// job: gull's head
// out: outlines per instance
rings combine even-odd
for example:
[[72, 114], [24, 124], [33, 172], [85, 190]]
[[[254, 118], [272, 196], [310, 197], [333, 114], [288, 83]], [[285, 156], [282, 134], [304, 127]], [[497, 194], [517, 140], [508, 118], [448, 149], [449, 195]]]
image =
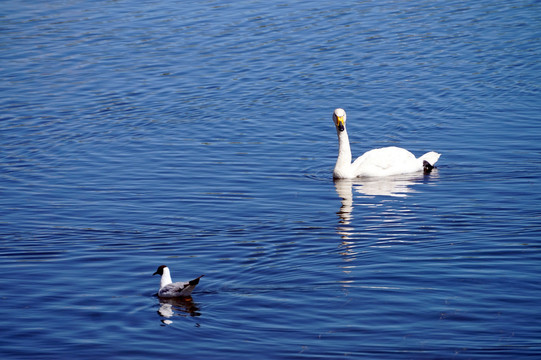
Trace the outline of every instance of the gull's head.
[[346, 117], [346, 113], [343, 109], [339, 108], [338, 108], [334, 110], [333, 116], [333, 120], [336, 127], [339, 132], [340, 130], [340, 132], [345, 130]]
[[163, 275], [164, 273], [164, 271], [168, 271], [168, 267], [166, 265], [163, 265], [159, 266], [155, 273], [152, 275]]

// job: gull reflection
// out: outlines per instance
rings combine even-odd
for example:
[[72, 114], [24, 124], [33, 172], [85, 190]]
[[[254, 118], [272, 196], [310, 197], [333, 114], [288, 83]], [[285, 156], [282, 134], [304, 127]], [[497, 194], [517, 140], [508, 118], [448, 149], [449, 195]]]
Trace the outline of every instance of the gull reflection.
[[160, 307], [157, 312], [164, 319], [160, 320], [165, 324], [171, 324], [172, 322], [171, 318], [175, 316], [187, 317], [189, 316], [193, 317], [200, 316], [199, 308], [196, 303], [195, 304], [190, 296], [185, 298], [159, 298], [160, 303]]

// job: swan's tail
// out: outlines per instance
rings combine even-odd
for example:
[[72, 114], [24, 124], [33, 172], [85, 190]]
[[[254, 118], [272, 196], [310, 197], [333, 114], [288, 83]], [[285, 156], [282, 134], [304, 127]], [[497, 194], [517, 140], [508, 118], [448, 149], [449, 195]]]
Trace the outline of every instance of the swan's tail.
[[419, 159], [423, 161], [423, 169], [425, 173], [430, 173], [435, 166], [433, 165], [436, 163], [440, 156], [440, 154], [435, 152], [428, 152], [420, 157]]
[[427, 162], [433, 167], [438, 160], [441, 154], [431, 151], [421, 156], [419, 159]]

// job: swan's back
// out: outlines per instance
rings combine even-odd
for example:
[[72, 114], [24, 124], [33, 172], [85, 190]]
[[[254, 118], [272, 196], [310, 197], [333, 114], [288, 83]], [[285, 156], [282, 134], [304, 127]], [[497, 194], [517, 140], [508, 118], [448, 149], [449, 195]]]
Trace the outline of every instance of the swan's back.
[[360, 177], [365, 176], [369, 177], [388, 176], [423, 170], [423, 162], [421, 159], [417, 159], [412, 153], [405, 149], [396, 147], [390, 147], [380, 148], [371, 150], [365, 153], [354, 161], [352, 165], [356, 176]]

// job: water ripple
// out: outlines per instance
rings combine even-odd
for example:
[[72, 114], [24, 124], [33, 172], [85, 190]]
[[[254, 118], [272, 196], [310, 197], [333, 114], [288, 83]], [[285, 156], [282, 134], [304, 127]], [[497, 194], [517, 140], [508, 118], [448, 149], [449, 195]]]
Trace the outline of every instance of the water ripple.
[[[136, 359], [177, 356], [206, 359], [227, 357], [296, 358], [533, 358], [540, 352], [538, 307], [540, 246], [539, 145], [539, 3], [526, 0], [497, 4], [488, 1], [382, 2], [282, 2], [262, 5], [259, 1], [151, 2], [141, 4], [128, 1], [102, 1], [94, 7], [75, 1], [3, 4], [0, 97], [0, 251], [3, 292], [0, 326], [8, 330], [0, 342], [3, 357], [54, 359], [76, 355], [80, 358], [113, 357]], [[403, 176], [384, 180], [332, 181], [332, 170], [338, 150], [331, 114], [335, 107], [346, 107], [354, 157], [372, 148], [395, 145], [419, 154], [431, 149], [443, 154], [431, 176]], [[155, 297], [159, 281], [151, 273], [162, 263], [170, 265], [175, 280], [206, 274], [189, 301], [162, 301]]]

